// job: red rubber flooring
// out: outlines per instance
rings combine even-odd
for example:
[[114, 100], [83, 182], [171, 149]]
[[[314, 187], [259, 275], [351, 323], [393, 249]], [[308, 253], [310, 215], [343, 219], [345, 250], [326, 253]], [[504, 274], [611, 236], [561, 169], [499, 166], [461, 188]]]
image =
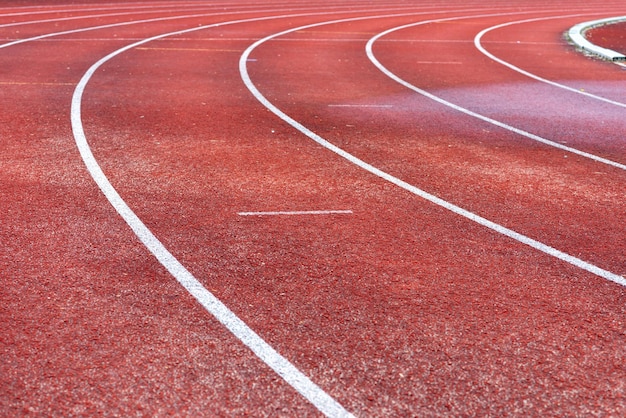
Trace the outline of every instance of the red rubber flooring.
[[[387, 1], [237, 2], [233, 1], [79, 2], [74, 1], [4, 2], [0, 10], [0, 279], [0, 416], [624, 416], [626, 405], [626, 72], [618, 65], [585, 56], [568, 43], [564, 34], [576, 23], [626, 14], [623, 2], [435, 2]], [[590, 31], [590, 39], [623, 39], [624, 24]]]

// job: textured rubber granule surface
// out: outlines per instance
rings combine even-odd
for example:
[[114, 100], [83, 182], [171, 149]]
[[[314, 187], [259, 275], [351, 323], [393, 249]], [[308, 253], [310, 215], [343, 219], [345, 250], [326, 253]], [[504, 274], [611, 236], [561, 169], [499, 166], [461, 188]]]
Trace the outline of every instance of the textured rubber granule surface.
[[[211, 3], [191, 2], [37, 2], [4, 3], [0, 15], [0, 45], [25, 40], [0, 49], [0, 280], [0, 416], [318, 416], [322, 406], [306, 399], [197, 302], [145, 247], [99, 189], [78, 151], [70, 113], [76, 86], [93, 64], [123, 47], [162, 34], [186, 30], [112, 55], [92, 73], [81, 98], [80, 120], [93, 155], [114, 188], [142, 222], [194, 277], [265, 341], [330, 397], [355, 416], [620, 416], [626, 413], [625, 288], [619, 284], [489, 229], [367, 171], [310, 139], [310, 131], [361, 161], [443, 200], [623, 278], [626, 273], [625, 163], [624, 71], [618, 66], [582, 55], [562, 35], [575, 23], [625, 14], [621, 2], [569, 2], [565, 8], [532, 0], [510, 6], [495, 2], [367, 2]], [[539, 142], [434, 100], [428, 94], [507, 125], [616, 163], [612, 165]], [[541, 82], [490, 59], [476, 48], [473, 40], [481, 30], [506, 23], [482, 37], [482, 46], [503, 61], [542, 78], [613, 101], [603, 101]], [[401, 27], [375, 41], [371, 52], [387, 70], [424, 93], [409, 89], [379, 70], [365, 51], [369, 40], [386, 30]], [[261, 103], [245, 83], [242, 65], [266, 102]], [[611, 39], [618, 39], [621, 25], [611, 25]], [[248, 49], [255, 41], [289, 30], [282, 34]]]

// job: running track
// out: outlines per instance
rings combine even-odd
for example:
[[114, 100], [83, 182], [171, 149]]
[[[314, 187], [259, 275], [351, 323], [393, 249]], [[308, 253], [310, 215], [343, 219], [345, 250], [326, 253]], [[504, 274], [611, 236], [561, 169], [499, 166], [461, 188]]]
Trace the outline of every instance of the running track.
[[[4, 2], [0, 14], [0, 195], [1, 199], [0, 416], [19, 416], [621, 416], [626, 415], [626, 73], [620, 66], [581, 55], [563, 37], [575, 23], [626, 14], [623, 2], [577, 1], [559, 4], [528, 0], [510, 5], [506, 2], [314, 1], [279, 2], [35, 2]], [[624, 33], [613, 28], [594, 33], [612, 45]]]

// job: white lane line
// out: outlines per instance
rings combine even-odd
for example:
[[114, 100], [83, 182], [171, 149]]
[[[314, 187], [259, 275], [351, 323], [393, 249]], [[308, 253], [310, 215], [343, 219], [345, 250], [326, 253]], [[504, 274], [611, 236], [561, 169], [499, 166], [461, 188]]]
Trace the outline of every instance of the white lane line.
[[71, 121], [74, 137], [81, 156], [90, 174], [110, 203], [131, 228], [138, 238], [157, 259], [196, 300], [257, 356], [321, 412], [330, 417], [353, 417], [347, 410], [312, 381], [272, 347], [198, 281], [167, 249], [131, 209], [121, 197], [105, 175], [92, 153], [86, 138], [82, 122], [81, 111], [82, 98], [87, 84], [98, 68], [117, 55], [136, 47], [158, 39], [221, 26], [293, 17], [296, 15], [281, 15], [237, 20], [196, 27], [151, 37], [116, 50], [93, 64], [82, 77], [73, 94], [71, 106]]
[[49, 86], [74, 86], [75, 84], [76, 83], [54, 82], [27, 82], [5, 81], [0, 81], [0, 85], [15, 85], [19, 86], [28, 85]]
[[329, 104], [328, 107], [345, 107], [366, 108], [392, 108], [393, 106], [394, 105], [376, 104]]
[[387, 30], [377, 35], [368, 41], [366, 48], [367, 55], [371, 62], [382, 72], [390, 78], [407, 88], [416, 92], [432, 100], [470, 116], [544, 144], [574, 154], [608, 165], [624, 170], [626, 170], [626, 165], [589, 153], [561, 144], [504, 123], [480, 114], [445, 100], [414, 85], [402, 79], [383, 66], [373, 53], [373, 44], [380, 38], [393, 32], [420, 25], [446, 20], [460, 19], [458, 18], [448, 18], [414, 23], [400, 26]]
[[[33, 6], [15, 7], [16, 10], [28, 10], [29, 11], [17, 12], [8, 12], [10, 13], [1, 12], [0, 17], [4, 17], [31, 16], [41, 14], [77, 13], [82, 12], [94, 12], [101, 11], [122, 10], [129, 9], [133, 10], [144, 9], [148, 9], [153, 10], [158, 8], [173, 7], [175, 6], [179, 12], [181, 7], [191, 8], [188, 6], [198, 6], [198, 3], [188, 3], [184, 4], [176, 3], [169, 4], [165, 3], [158, 6], [141, 4], [142, 3], [125, 3], [123, 6], [112, 4], [108, 7], [104, 7], [72, 9], [55, 9], [59, 6], [48, 6], [48, 10], [43, 10], [44, 6]], [[36, 8], [36, 10], [29, 10], [27, 9]], [[39, 22], [37, 21], [27, 21], [30, 22]], [[16, 22], [20, 24], [22, 22]]]
[[141, 48], [139, 47], [135, 50], [148, 51], [168, 51], [191, 52], [240, 52], [240, 50], [232, 49], [203, 48], [191, 48], [159, 47], [145, 47]]
[[[180, 7], [176, 9], [148, 10], [125, 12], [108, 13], [88, 15], [73, 16], [61, 18], [54, 18], [38, 20], [34, 20], [19, 22], [15, 22], [3, 24], [0, 24], [0, 28], [29, 25], [33, 24], [65, 22], [69, 21], [78, 20], [97, 19], [107, 17], [122, 17], [140, 14], [169, 13], [180, 11]], [[208, 7], [196, 7], [194, 8], [187, 8], [194, 10], [206, 10]]]
[[312, 210], [308, 211], [278, 211], [256, 212], [238, 212], [238, 215], [243, 216], [282, 216], [305, 215], [321, 215], [344, 214], [353, 214], [353, 210]]
[[415, 63], [420, 64], [425, 64], [444, 65], [460, 65], [464, 64], [462, 62], [450, 61], [418, 61]]
[[[626, 287], [626, 278], [601, 268], [498, 224], [431, 194], [389, 174], [369, 164], [326, 140], [286, 114], [266, 98], [258, 89], [252, 81], [248, 72], [246, 63], [249, 56], [257, 47], [274, 38], [288, 34], [294, 31], [325, 25], [347, 22], [355, 19], [344, 19], [312, 24], [276, 33], [259, 40], [248, 47], [240, 57], [239, 66], [241, 76], [244, 83], [257, 100], [278, 117], [320, 145], [342, 157], [361, 168], [407, 191], [427, 200], [452, 212], [542, 252], [603, 278]], [[467, 17], [467, 18], [476, 18], [480, 16]], [[427, 23], [433, 21], [426, 21], [421, 24]], [[372, 48], [370, 43], [367, 48]]]
[[570, 15], [556, 16], [528, 19], [500, 24], [484, 29], [477, 34], [474, 39], [474, 45], [480, 52], [494, 61], [499, 63], [523, 75], [546, 84], [594, 99], [618, 106], [626, 108], [626, 103], [620, 102], [596, 95], [546, 79], [524, 70], [512, 64], [497, 57], [485, 49], [481, 42], [484, 35], [494, 30], [509, 26], [540, 21], [556, 19], [561, 19], [584, 16], [588, 16], [591, 14], [572, 14]]
[[[177, 16], [173, 16], [139, 20], [115, 23], [96, 26], [76, 29], [68, 30], [40, 35], [27, 38], [20, 39], [0, 45], [0, 49], [9, 47], [24, 43], [41, 40], [54, 37], [79, 33], [123, 26], [126, 26], [145, 23], [152, 23], [173, 20], [203, 17], [221, 15], [219, 14], [210, 14], [205, 13], [201, 14], [197, 14]], [[224, 13], [229, 15], [234, 13]]]

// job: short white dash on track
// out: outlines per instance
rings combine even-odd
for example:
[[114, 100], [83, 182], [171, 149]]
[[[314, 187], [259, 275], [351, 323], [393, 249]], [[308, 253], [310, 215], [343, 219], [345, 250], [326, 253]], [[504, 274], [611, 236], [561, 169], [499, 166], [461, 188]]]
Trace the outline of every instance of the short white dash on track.
[[393, 105], [389, 105], [365, 104], [329, 104], [328, 107], [347, 107], [368, 108], [389, 108], [393, 107]]
[[243, 216], [282, 216], [305, 215], [323, 215], [346, 214], [353, 214], [353, 210], [313, 210], [309, 211], [279, 211], [257, 212], [238, 212], [238, 215]]
[[447, 62], [429, 61], [417, 61], [417, 64], [425, 64], [444, 65], [462, 65], [462, 63], [460, 62], [450, 62], [452, 61]]

